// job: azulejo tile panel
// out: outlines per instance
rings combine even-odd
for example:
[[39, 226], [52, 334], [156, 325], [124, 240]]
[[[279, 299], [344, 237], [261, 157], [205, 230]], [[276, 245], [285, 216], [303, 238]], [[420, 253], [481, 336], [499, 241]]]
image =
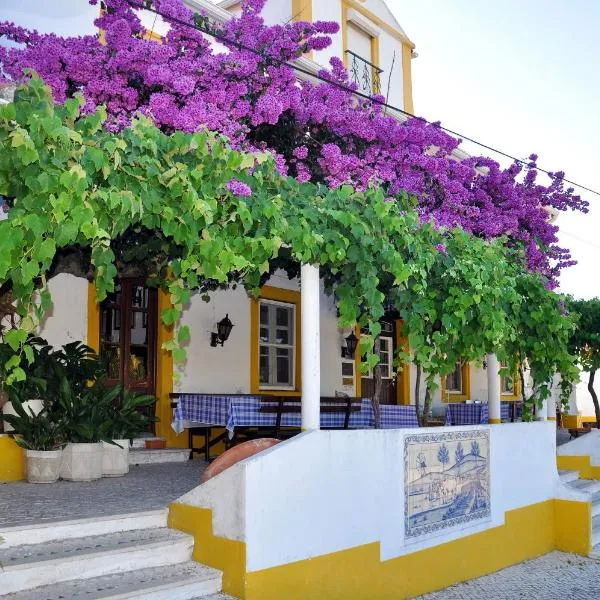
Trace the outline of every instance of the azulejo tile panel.
[[490, 499], [490, 461], [488, 429], [476, 429], [468, 431], [406, 435], [404, 449], [405, 471], [405, 538], [414, 538], [429, 534], [434, 534], [467, 522], [489, 519], [491, 514]]

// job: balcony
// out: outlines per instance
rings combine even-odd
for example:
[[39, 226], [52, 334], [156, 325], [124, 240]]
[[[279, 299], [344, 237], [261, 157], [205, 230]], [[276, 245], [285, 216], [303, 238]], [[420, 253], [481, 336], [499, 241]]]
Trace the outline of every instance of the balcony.
[[358, 91], [364, 94], [372, 95], [381, 94], [381, 76], [383, 70], [350, 50], [345, 50], [348, 57], [347, 64], [350, 81], [358, 85]]

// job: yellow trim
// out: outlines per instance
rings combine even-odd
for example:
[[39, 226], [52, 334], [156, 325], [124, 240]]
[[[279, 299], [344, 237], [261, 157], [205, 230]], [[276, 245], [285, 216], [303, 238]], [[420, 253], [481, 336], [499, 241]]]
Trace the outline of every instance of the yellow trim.
[[360, 342], [361, 331], [360, 330], [360, 326], [357, 324], [355, 327], [355, 335], [357, 338], [357, 345], [355, 353], [355, 396], [361, 399], [362, 395], [362, 384], [361, 363]]
[[[396, 400], [398, 405], [410, 405], [410, 363], [406, 363], [403, 367], [398, 369], [397, 375], [396, 392]], [[395, 323], [396, 343], [397, 347], [401, 347], [403, 352], [409, 352], [409, 347], [408, 340], [403, 334], [403, 321], [399, 318]]]
[[579, 429], [583, 427], [583, 423], [589, 423], [596, 424], [596, 416], [570, 415], [562, 415], [562, 419], [563, 427], [569, 429]]
[[581, 456], [557, 455], [557, 468], [560, 470], [569, 470], [578, 471], [581, 479], [600, 479], [600, 466], [592, 465], [590, 455], [585, 455]]
[[87, 312], [87, 345], [94, 349], [96, 353], [100, 353], [100, 305], [97, 299], [97, 293], [95, 283], [88, 283]]
[[187, 431], [177, 435], [171, 427], [172, 418], [171, 399], [169, 395], [173, 390], [173, 360], [172, 353], [163, 348], [163, 344], [173, 338], [174, 326], [167, 326], [163, 323], [161, 315], [164, 310], [172, 307], [169, 291], [159, 289], [157, 303], [158, 307], [156, 373], [156, 395], [157, 399], [156, 414], [159, 419], [156, 425], [156, 435], [165, 438], [168, 447], [177, 448], [189, 448]]
[[16, 444], [13, 438], [6, 434], [0, 434], [0, 482], [6, 482], [19, 481], [25, 479], [25, 461], [24, 450]]
[[412, 85], [412, 50], [414, 46], [404, 43], [402, 45], [402, 65], [403, 87], [403, 96], [404, 110], [414, 115], [414, 109]]
[[548, 416], [547, 419], [549, 421], [556, 421], [556, 417], [554, 416]]
[[[517, 401], [521, 399], [521, 383], [518, 370], [515, 370], [513, 377], [514, 385], [514, 394], [505, 394], [501, 392], [501, 401]], [[504, 386], [504, 377], [501, 376], [500, 389], [502, 390]]]
[[214, 536], [211, 525], [211, 510], [178, 504], [170, 505], [169, 525], [193, 535], [195, 539], [194, 559], [224, 571], [224, 591], [247, 600], [265, 600], [318, 598], [323, 600], [352, 598], [358, 600], [375, 598], [382, 600], [412, 597], [438, 590], [458, 582], [482, 576], [556, 549], [586, 555], [591, 551], [591, 503], [552, 499], [506, 512], [504, 524], [449, 542], [384, 561], [380, 560], [380, 544], [376, 542], [255, 572], [246, 572], [246, 551], [244, 542], [228, 540]]
[[341, 4], [341, 24], [342, 46], [342, 57], [345, 67], [348, 68], [348, 58], [346, 52], [348, 48], [348, 30], [347, 7], [343, 1]]
[[462, 366], [462, 372], [463, 394], [454, 394], [450, 393], [447, 398], [446, 393], [446, 377], [441, 377], [441, 400], [446, 403], [466, 401], [464, 400], [470, 399], [471, 390], [470, 383], [470, 364], [466, 361]]
[[195, 542], [192, 558], [196, 561], [223, 571], [223, 591], [238, 598], [245, 598], [246, 546], [244, 542], [231, 540], [214, 535], [212, 525], [212, 511], [208, 509], [195, 507], [178, 503], [172, 503], [169, 507], [168, 526], [193, 535]]
[[312, 7], [312, 0], [292, 0], [292, 21], [294, 22], [303, 21], [311, 23], [313, 22]]
[[[301, 396], [301, 309], [300, 292], [266, 285], [261, 288], [259, 298], [250, 300], [250, 387], [252, 394], [258, 394], [284, 396]], [[296, 334], [295, 355], [295, 390], [281, 390], [261, 389], [259, 379], [259, 300], [270, 300], [288, 303], [295, 305]]]
[[502, 420], [501, 419], [493, 418], [489, 418], [489, 424], [501, 424], [502, 422]]
[[[375, 24], [394, 38], [413, 49], [415, 46], [405, 34], [399, 30], [395, 28], [375, 14], [354, 0], [342, 0], [343, 14], [344, 18], [346, 15], [347, 8], [352, 8]], [[343, 19], [341, 24], [345, 23], [345, 19]]]

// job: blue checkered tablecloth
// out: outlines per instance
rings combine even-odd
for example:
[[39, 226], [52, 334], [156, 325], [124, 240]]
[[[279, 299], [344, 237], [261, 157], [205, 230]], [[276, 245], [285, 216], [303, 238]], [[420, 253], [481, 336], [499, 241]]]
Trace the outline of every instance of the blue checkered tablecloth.
[[[468, 425], [487, 424], [489, 421], [489, 411], [487, 403], [474, 404], [458, 403], [451, 403], [446, 406], [446, 417], [445, 426], [458, 425]], [[510, 402], [501, 402], [501, 421], [510, 421]], [[516, 417], [520, 419], [520, 405], [517, 404]]]
[[[260, 397], [256, 396], [181, 394], [178, 398], [177, 406], [174, 411], [172, 426], [177, 433], [181, 433], [186, 427], [207, 425], [224, 427], [232, 434], [235, 428], [245, 426], [266, 427], [275, 425], [277, 415], [260, 412]], [[381, 428], [398, 428], [419, 427], [415, 406], [381, 405]], [[363, 398], [360, 411], [350, 414], [349, 428], [373, 428], [375, 422], [373, 409], [370, 400]], [[320, 419], [322, 428], [341, 428], [344, 424], [344, 413], [322, 413]], [[283, 413], [281, 423], [283, 427], [301, 427], [301, 413]]]

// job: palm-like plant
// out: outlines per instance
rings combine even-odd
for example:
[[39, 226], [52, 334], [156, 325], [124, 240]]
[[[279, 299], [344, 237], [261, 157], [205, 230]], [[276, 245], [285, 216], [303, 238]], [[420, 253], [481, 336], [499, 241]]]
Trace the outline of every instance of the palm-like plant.
[[27, 412], [20, 401], [16, 399], [13, 402], [13, 407], [16, 414], [12, 415], [5, 415], [4, 418], [14, 429], [16, 434], [15, 441], [17, 444], [27, 450], [42, 451], [50, 451], [62, 448], [66, 443], [66, 435], [63, 426], [49, 415], [46, 409], [36, 414], [31, 409]]

